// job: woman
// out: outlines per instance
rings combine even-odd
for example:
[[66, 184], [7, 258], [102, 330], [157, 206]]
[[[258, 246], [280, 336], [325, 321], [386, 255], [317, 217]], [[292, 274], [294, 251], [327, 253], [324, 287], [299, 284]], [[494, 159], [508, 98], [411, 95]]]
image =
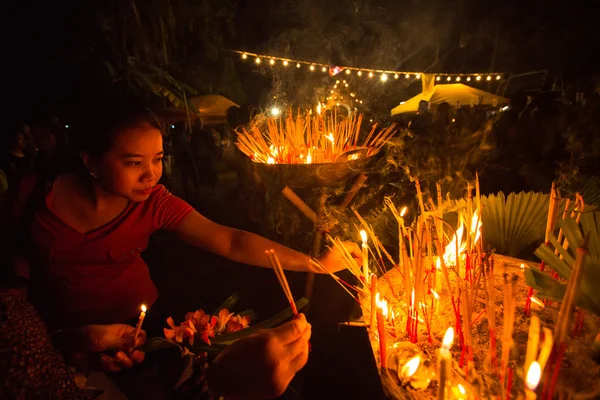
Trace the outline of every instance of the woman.
[[[33, 278], [40, 283], [32, 293], [52, 328], [125, 322], [138, 316], [141, 304], [152, 305], [159, 295], [140, 254], [147, 246], [150, 235], [160, 229], [169, 230], [188, 243], [240, 263], [271, 268], [265, 249], [275, 248], [285, 269], [296, 271], [311, 271], [308, 256], [251, 233], [220, 225], [209, 220], [157, 183], [161, 176], [163, 151], [161, 132], [147, 109], [123, 102], [109, 102], [100, 107], [94, 107], [94, 116], [88, 116], [85, 135], [80, 135], [74, 144], [79, 146], [84, 167], [80, 171], [64, 172], [42, 184], [34, 177], [24, 179], [11, 203], [11, 214], [14, 225], [27, 226], [32, 245], [14, 254], [10, 262], [23, 293], [27, 291], [27, 282]], [[331, 271], [339, 271], [342, 266], [339, 253], [328, 251], [318, 259]], [[355, 257], [360, 258], [360, 249], [351, 242], [347, 247]], [[31, 255], [36, 266], [34, 275], [25, 254]], [[19, 229], [12, 227], [11, 236]]]
[[5, 140], [5, 153], [0, 156], [0, 169], [2, 169], [6, 175], [9, 187], [17, 182], [21, 173], [29, 169], [33, 166], [33, 162], [32, 155], [28, 153], [27, 149], [28, 145], [28, 137], [31, 135], [29, 126], [24, 123], [13, 129]]

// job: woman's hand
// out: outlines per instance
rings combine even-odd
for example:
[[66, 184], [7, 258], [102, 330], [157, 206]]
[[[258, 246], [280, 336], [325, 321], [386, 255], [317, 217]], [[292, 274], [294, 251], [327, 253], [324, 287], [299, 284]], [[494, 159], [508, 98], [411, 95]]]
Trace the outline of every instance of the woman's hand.
[[144, 353], [136, 349], [146, 341], [146, 333], [142, 329], [134, 343], [135, 327], [123, 324], [114, 324], [112, 325], [88, 325], [81, 329], [85, 335], [86, 339], [85, 351], [89, 353], [101, 353], [100, 358], [100, 364], [105, 371], [116, 372], [124, 368], [132, 368], [134, 365], [143, 361], [145, 357]]
[[215, 360], [208, 370], [208, 379], [209, 387], [217, 394], [233, 400], [247, 400], [273, 398], [281, 396], [297, 372], [304, 367], [308, 360], [309, 348], [309, 339], [311, 335], [311, 325], [307, 323], [304, 314], [300, 314], [297, 318], [274, 329], [266, 330], [239, 340], [225, 349]]
[[[328, 271], [333, 273], [340, 271], [346, 268], [345, 266], [346, 258], [336, 246], [334, 246], [328, 250], [317, 259]], [[342, 242], [346, 250], [352, 257], [356, 263], [360, 266], [362, 265], [362, 254], [361, 249], [355, 242]]]

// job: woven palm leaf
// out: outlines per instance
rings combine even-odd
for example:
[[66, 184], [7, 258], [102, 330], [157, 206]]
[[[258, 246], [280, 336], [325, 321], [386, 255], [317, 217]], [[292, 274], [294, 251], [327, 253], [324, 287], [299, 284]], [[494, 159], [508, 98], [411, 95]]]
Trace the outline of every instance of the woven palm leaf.
[[484, 243], [495, 249], [497, 253], [515, 257], [529, 245], [544, 238], [549, 202], [549, 194], [530, 192], [510, 193], [507, 198], [502, 191], [496, 195], [492, 195], [482, 198], [483, 208], [482, 213], [483, 233]]
[[[534, 253], [551, 268], [558, 273], [563, 280], [569, 280], [575, 261], [577, 248], [583, 246], [585, 237], [587, 240], [587, 255], [583, 268], [579, 290], [575, 297], [575, 305], [600, 316], [600, 212], [582, 214], [580, 227], [572, 218], [558, 221], [558, 226], [563, 229], [564, 235], [570, 244], [566, 250], [561, 247], [554, 235], [550, 235], [550, 246], [543, 244]], [[538, 297], [544, 298], [556, 301], [561, 301], [566, 290], [566, 285], [552, 278], [537, 269], [529, 268], [525, 274], [527, 284], [535, 289], [539, 290]], [[559, 256], [554, 253], [554, 248], [559, 248]]]

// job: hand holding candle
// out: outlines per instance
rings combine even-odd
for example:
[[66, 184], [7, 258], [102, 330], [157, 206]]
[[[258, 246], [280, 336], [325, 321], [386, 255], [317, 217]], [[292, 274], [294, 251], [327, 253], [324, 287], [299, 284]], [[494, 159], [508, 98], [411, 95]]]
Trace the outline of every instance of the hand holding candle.
[[144, 321], [147, 309], [145, 305], [144, 306], [142, 303], [140, 316], [137, 323], [135, 332], [134, 337], [134, 343], [136, 341], [142, 326], [143, 322]]

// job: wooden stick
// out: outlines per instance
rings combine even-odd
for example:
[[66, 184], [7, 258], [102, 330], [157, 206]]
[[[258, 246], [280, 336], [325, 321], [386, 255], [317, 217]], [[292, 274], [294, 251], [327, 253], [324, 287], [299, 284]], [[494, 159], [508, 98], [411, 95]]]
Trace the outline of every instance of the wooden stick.
[[361, 172], [355, 180], [351, 188], [338, 208], [345, 209], [350, 203], [368, 178], [368, 176]]
[[266, 251], [269, 256], [271, 263], [285, 295], [288, 300], [295, 316], [298, 312], [290, 288], [284, 273], [281, 263], [274, 250], [275, 249], [271, 249]]
[[298, 196], [296, 194], [292, 189], [287, 186], [282, 190], [282, 194], [293, 204], [312, 222], [316, 225], [318, 222], [318, 217], [316, 213]]

